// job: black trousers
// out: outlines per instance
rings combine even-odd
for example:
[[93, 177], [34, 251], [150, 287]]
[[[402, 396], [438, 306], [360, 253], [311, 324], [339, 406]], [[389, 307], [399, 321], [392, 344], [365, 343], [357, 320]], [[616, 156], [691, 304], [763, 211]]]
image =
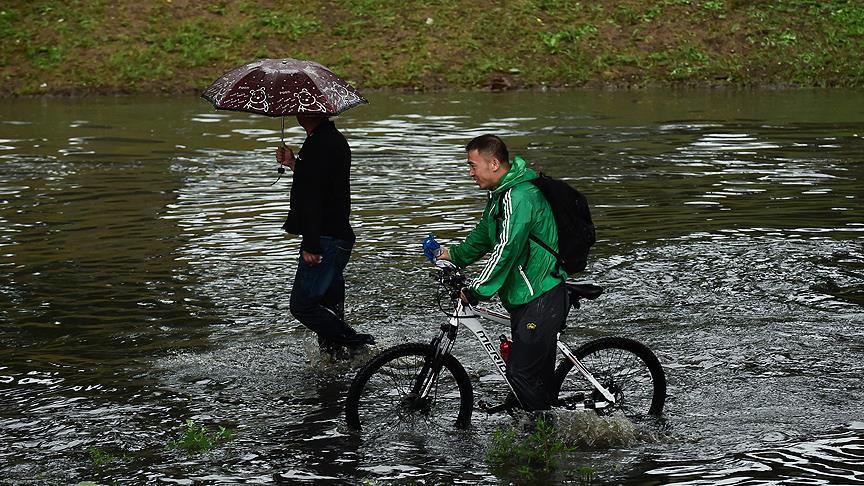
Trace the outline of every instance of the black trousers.
[[557, 346], [557, 334], [564, 327], [569, 308], [569, 300], [565, 285], [562, 283], [534, 300], [511, 311], [511, 321], [512, 345], [507, 365], [507, 374], [514, 388], [517, 397], [526, 411], [548, 410], [555, 399], [554, 375]]

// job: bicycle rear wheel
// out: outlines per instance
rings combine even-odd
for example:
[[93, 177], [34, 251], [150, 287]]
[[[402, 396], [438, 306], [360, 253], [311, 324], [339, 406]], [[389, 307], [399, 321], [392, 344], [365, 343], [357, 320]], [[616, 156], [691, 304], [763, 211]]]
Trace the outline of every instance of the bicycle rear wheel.
[[422, 383], [429, 369], [425, 364], [428, 358], [434, 355], [435, 349], [431, 344], [411, 343], [395, 346], [385, 350], [370, 360], [357, 374], [351, 384], [346, 398], [345, 411], [346, 421], [349, 428], [380, 433], [392, 430], [414, 429], [424, 427], [448, 427], [454, 425], [463, 429], [469, 425], [473, 407], [473, 392], [469, 377], [457, 359], [451, 355], [446, 356], [436, 379], [432, 390], [426, 398], [419, 397], [417, 393], [418, 383]]
[[[599, 383], [615, 396], [615, 405], [596, 410], [599, 415], [619, 410], [627, 417], [633, 419], [647, 414], [658, 415], [662, 413], [666, 395], [666, 385], [665, 374], [659, 361], [650, 349], [635, 340], [619, 337], [605, 337], [588, 342], [577, 349], [575, 355]], [[591, 402], [605, 402], [604, 398], [580, 372], [574, 369], [574, 364], [566, 358], [559, 363], [556, 372], [559, 405], [569, 408], [591, 408]]]

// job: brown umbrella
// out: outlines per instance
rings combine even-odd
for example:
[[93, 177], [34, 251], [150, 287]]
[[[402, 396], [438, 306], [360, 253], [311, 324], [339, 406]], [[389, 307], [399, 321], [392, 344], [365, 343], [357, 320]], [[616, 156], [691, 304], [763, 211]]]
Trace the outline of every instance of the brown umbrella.
[[[231, 70], [212, 83], [201, 96], [211, 102], [216, 109], [250, 112], [273, 117], [295, 115], [320, 116], [335, 116], [355, 106], [368, 102], [357, 90], [327, 68], [313, 61], [286, 58], [282, 59], [262, 59]], [[284, 141], [284, 122], [283, 118], [283, 137]]]

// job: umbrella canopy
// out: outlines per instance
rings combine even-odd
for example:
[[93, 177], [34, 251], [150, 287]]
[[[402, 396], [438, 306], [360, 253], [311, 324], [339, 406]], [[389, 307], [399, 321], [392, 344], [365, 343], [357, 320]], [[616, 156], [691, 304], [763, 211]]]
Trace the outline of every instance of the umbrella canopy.
[[211, 102], [216, 109], [251, 112], [273, 117], [294, 115], [335, 116], [357, 105], [368, 103], [352, 86], [321, 64], [311, 61], [286, 58], [282, 59], [262, 59], [231, 70], [212, 83], [201, 96]]

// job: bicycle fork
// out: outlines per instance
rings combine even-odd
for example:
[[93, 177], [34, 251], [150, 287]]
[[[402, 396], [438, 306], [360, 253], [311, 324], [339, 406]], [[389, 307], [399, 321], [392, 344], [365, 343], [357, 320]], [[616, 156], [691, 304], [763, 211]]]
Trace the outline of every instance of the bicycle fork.
[[[572, 362], [574, 366], [593, 386], [607, 401], [609, 403], [595, 402], [591, 408], [605, 408], [616, 403], [614, 395], [602, 385], [597, 380], [588, 370], [576, 357], [565, 343], [560, 340], [560, 334], [557, 342], [557, 346], [563, 355]], [[587, 403], [585, 408], [588, 408]]]
[[426, 409], [431, 400], [430, 396], [434, 393], [440, 371], [444, 363], [446, 356], [450, 354], [455, 339], [456, 327], [449, 324], [445, 324], [441, 326], [441, 332], [432, 342], [434, 349], [433, 354], [426, 359], [409, 395], [409, 401], [402, 404], [414, 411], [422, 410]]

